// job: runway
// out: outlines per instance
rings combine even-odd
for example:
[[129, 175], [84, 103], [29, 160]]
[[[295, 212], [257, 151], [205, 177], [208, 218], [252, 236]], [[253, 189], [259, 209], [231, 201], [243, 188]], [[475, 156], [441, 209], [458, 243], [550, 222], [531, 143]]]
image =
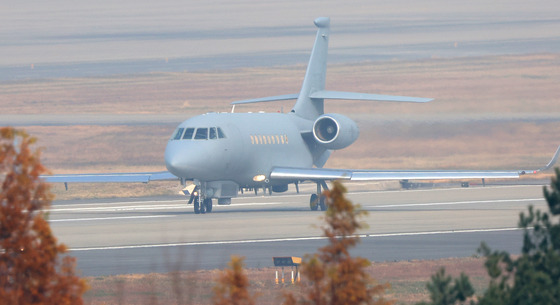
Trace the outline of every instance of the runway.
[[[194, 215], [192, 206], [187, 206], [184, 197], [89, 200], [54, 202], [49, 215], [50, 222], [56, 236], [70, 248], [70, 254], [78, 259], [78, 267], [84, 276], [94, 276], [116, 274], [162, 272], [190, 269], [205, 269], [224, 268], [232, 254], [245, 256], [247, 267], [271, 267], [273, 256], [303, 256], [307, 253], [313, 253], [325, 243], [320, 230], [322, 213], [308, 210], [309, 193], [267, 196], [251, 196], [236, 198], [230, 206], [215, 206], [212, 214]], [[369, 213], [364, 219], [367, 227], [360, 231], [361, 243], [353, 252], [374, 261], [385, 261], [474, 256], [481, 241], [486, 241], [492, 248], [516, 253], [520, 252], [522, 231], [517, 229], [518, 214], [530, 204], [545, 210], [546, 204], [542, 195], [542, 186], [534, 185], [479, 187], [386, 191], [349, 192], [348, 196], [353, 202], [361, 204]], [[361, 186], [353, 184], [353, 189]]]

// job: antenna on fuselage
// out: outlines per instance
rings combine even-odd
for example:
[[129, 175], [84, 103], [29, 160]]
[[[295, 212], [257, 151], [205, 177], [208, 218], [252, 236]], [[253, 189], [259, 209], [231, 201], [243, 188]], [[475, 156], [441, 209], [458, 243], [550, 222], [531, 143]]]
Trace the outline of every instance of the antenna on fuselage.
[[234, 105], [236, 104], [232, 105], [231, 113], [234, 113], [235, 107], [237, 105]]

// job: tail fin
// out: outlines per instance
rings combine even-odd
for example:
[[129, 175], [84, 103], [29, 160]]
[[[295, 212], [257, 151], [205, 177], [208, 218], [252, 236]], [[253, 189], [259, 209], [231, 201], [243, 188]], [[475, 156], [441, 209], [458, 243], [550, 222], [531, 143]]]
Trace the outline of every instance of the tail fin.
[[324, 91], [325, 87], [327, 57], [328, 49], [328, 44], [330, 32], [330, 18], [326, 17], [315, 18], [314, 23], [318, 28], [316, 39], [314, 44], [301, 90], [296, 103], [292, 111], [296, 113], [297, 115], [307, 119], [313, 120], [324, 113], [324, 98], [310, 98], [311, 94], [318, 91]]
[[408, 102], [422, 103], [431, 101], [431, 98], [424, 98], [401, 96], [396, 96], [338, 91], [326, 91], [325, 86], [328, 45], [330, 30], [330, 18], [326, 17], [316, 18], [314, 22], [318, 29], [316, 39], [314, 44], [301, 90], [299, 94], [290, 94], [245, 100], [237, 101], [231, 103], [232, 105], [254, 103], [279, 101], [284, 100], [297, 99], [292, 111], [297, 115], [306, 119], [314, 120], [324, 113], [324, 99], [364, 100], [373, 101]]

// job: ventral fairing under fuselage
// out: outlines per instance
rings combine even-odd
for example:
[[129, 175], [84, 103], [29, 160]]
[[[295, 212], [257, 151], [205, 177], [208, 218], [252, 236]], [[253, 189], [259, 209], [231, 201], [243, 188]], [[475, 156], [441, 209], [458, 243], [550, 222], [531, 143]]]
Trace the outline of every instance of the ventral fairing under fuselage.
[[232, 105], [285, 100], [297, 100], [290, 113], [210, 113], [197, 116], [183, 122], [176, 128], [165, 149], [165, 163], [169, 172], [142, 173], [94, 174], [60, 175], [44, 176], [47, 182], [143, 182], [178, 179], [183, 183], [190, 180], [194, 183], [188, 188], [189, 202], [194, 204], [195, 213], [212, 212], [213, 199], [218, 199], [218, 204], [229, 204], [242, 188], [261, 188], [276, 192], [285, 192], [290, 184], [297, 184], [303, 181], [314, 181], [317, 185], [317, 193], [310, 196], [311, 210], [326, 209], [325, 202], [321, 195], [321, 189], [327, 187], [325, 181], [338, 180], [365, 181], [377, 180], [507, 178], [516, 178], [528, 172], [536, 172], [548, 169], [556, 162], [560, 153], [560, 146], [551, 161], [544, 167], [538, 170], [484, 171], [388, 171], [333, 169], [323, 168], [332, 151], [349, 147], [358, 137], [359, 131], [356, 123], [346, 116], [334, 113], [324, 114], [324, 99], [334, 99], [422, 103], [432, 101], [428, 98], [383, 95], [325, 90], [328, 42], [330, 37], [330, 18], [321, 17], [314, 21], [318, 30], [302, 86], [299, 93], [233, 102]]

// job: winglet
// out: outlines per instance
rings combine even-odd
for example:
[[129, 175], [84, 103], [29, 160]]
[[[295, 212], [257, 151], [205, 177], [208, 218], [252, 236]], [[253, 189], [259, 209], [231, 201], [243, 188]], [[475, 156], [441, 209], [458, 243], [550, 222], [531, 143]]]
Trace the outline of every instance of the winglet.
[[560, 156], [560, 146], [559, 146], [556, 151], [552, 158], [547, 165], [539, 169], [535, 170], [523, 170], [518, 173], [521, 175], [523, 175], [529, 173], [536, 174], [540, 172], [545, 171], [551, 168], [555, 165], [557, 161]]

